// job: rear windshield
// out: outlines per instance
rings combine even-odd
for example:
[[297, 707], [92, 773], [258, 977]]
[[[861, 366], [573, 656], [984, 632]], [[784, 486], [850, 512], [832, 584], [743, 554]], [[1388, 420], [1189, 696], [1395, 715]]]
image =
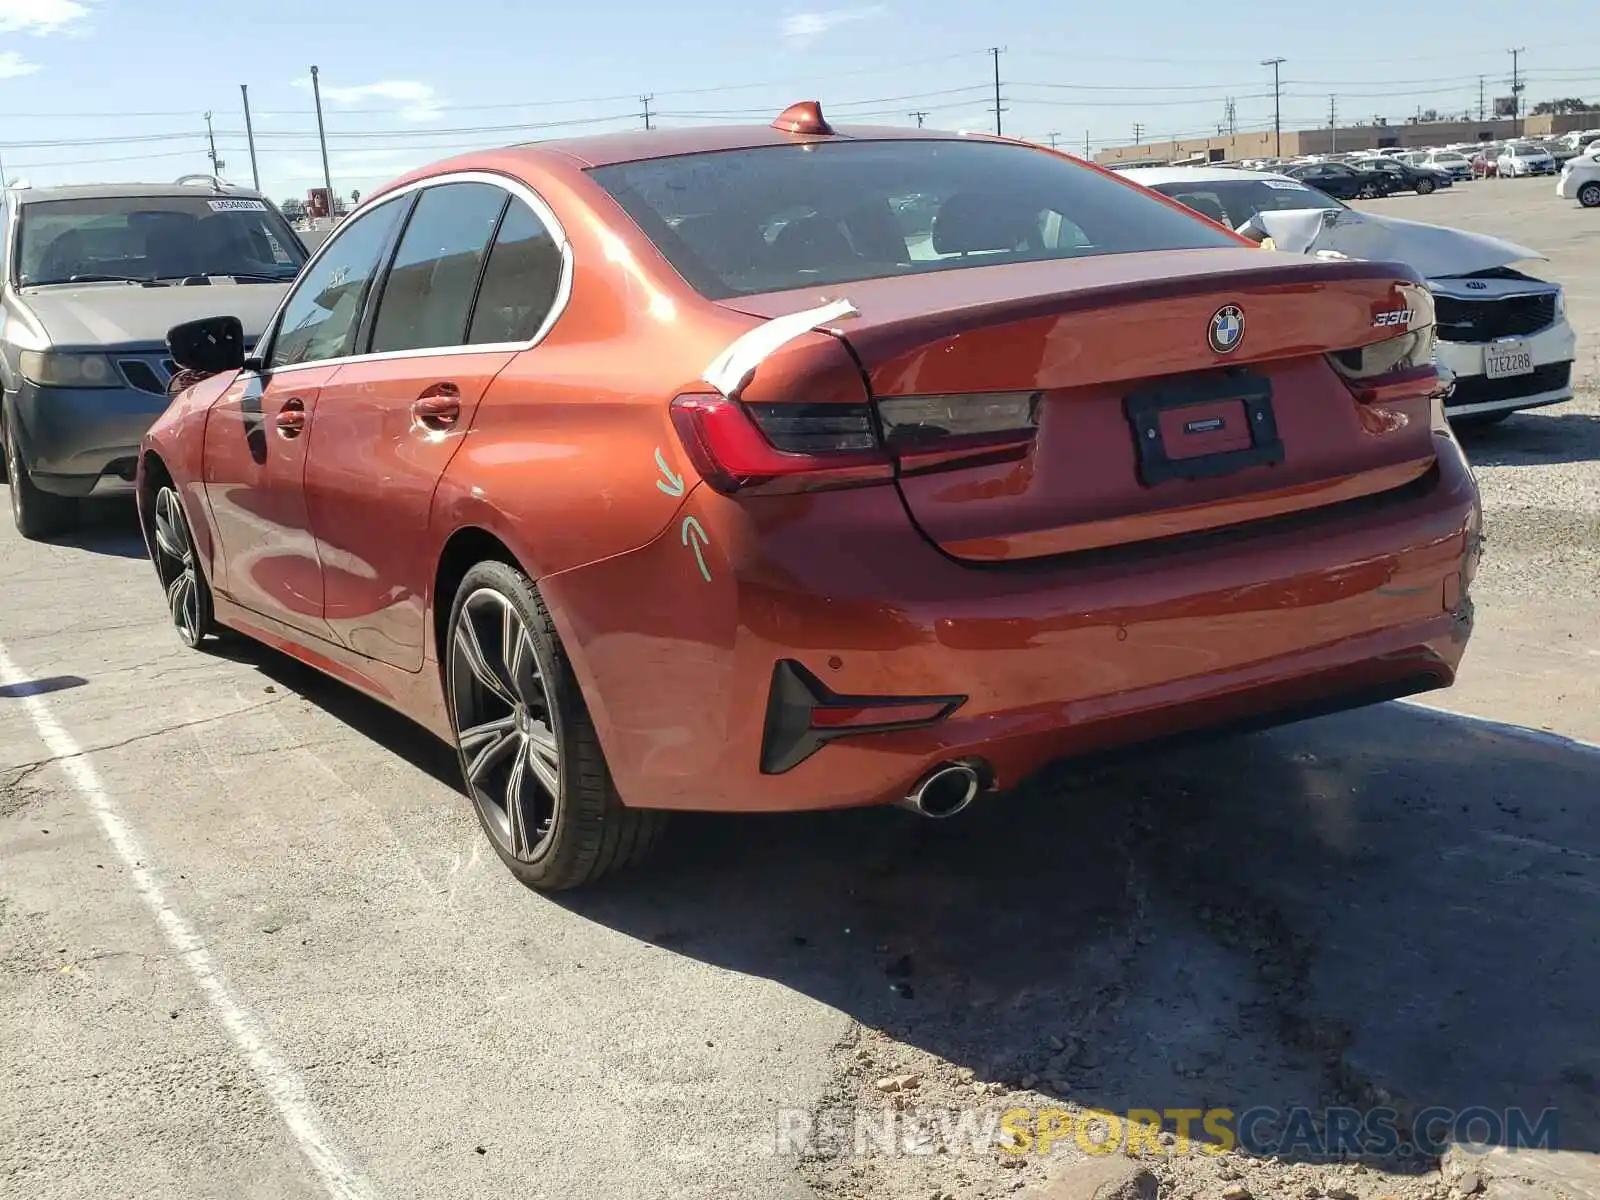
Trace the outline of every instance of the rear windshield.
[[1324, 193], [1292, 180], [1239, 179], [1227, 181], [1162, 183], [1151, 186], [1157, 190], [1205, 216], [1236, 229], [1261, 212], [1314, 209], [1340, 209], [1346, 206]]
[[632, 217], [690, 285], [710, 299], [997, 264], [1120, 253], [1237, 246], [1228, 236], [1138, 191], [1064, 158], [1028, 147], [981, 141], [905, 139], [778, 146], [674, 156], [595, 168], [590, 173]]
[[306, 257], [301, 244], [278, 212], [261, 200], [201, 194], [146, 197], [93, 197], [35, 202], [21, 206], [15, 268], [21, 286], [114, 279], [173, 280], [199, 275], [293, 278]]

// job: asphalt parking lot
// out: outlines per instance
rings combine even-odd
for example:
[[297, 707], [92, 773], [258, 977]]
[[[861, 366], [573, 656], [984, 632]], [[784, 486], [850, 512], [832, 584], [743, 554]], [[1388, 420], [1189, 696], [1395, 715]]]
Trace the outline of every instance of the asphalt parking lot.
[[[1485, 493], [1488, 554], [1477, 584], [1478, 632], [1452, 691], [1091, 773], [1063, 771], [956, 823], [927, 823], [897, 811], [682, 821], [655, 865], [596, 892], [550, 900], [517, 886], [484, 844], [444, 748], [398, 718], [264, 649], [195, 655], [177, 643], [127, 508], [109, 504], [71, 545], [39, 546], [0, 525], [0, 1195], [387, 1200], [486, 1197], [992, 1197], [1072, 1184], [1088, 1154], [1012, 1160], [998, 1152], [775, 1154], [780, 1111], [920, 1106], [994, 1112], [1013, 1105], [1158, 1109], [1340, 1106], [1558, 1111], [1560, 1153], [1462, 1159], [1325, 1164], [1312, 1152], [1171, 1156], [1152, 1164], [1163, 1197], [1447, 1196], [1476, 1179], [1492, 1198], [1600, 1197], [1600, 953], [1600, 748], [1600, 705], [1600, 219], [1537, 182], [1481, 182], [1437, 194], [1372, 202], [1378, 210], [1502, 235], [1546, 251], [1580, 337], [1580, 398], [1518, 417], [1467, 442]], [[919, 1080], [886, 1094], [879, 1081], [909, 1074]]]

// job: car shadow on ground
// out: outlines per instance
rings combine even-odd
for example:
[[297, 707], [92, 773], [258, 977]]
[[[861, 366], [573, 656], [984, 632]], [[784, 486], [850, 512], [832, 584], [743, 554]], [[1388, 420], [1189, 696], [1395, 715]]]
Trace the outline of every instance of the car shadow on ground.
[[[1393, 1107], [1400, 1132], [1423, 1109], [1497, 1114], [1467, 1134], [1474, 1141], [1516, 1140], [1503, 1114], [1522, 1109], [1529, 1130], [1553, 1107], [1560, 1148], [1600, 1151], [1600, 1024], [1592, 1018], [1600, 977], [1600, 832], [1592, 822], [1600, 753], [1468, 724], [1411, 705], [1392, 704], [1081, 775], [1060, 772], [950, 822], [931, 822], [896, 810], [792, 817], [686, 818], [655, 868], [560, 900], [593, 920], [711, 964], [775, 980], [978, 1075], [1113, 1113], [1141, 1109]], [[1276, 1143], [1272, 1119], [1255, 1129], [1256, 1143], [1292, 1159], [1323, 1158], [1320, 1146]]]
[[1457, 433], [1469, 460], [1474, 466], [1538, 466], [1556, 463], [1574, 463], [1600, 460], [1600, 416], [1585, 413], [1536, 410], [1514, 414], [1502, 423], [1485, 426], [1459, 425]]
[[[920, 1092], [926, 1101], [977, 1104], [958, 1071], [1096, 1109], [1270, 1109], [1250, 1145], [1290, 1161], [1323, 1161], [1326, 1142], [1280, 1140], [1296, 1109], [1387, 1109], [1402, 1144], [1419, 1112], [1445, 1117], [1441, 1137], [1505, 1144], [1555, 1112], [1554, 1147], [1600, 1152], [1600, 829], [1591, 818], [1600, 779], [1600, 749], [1396, 703], [1088, 770], [1061, 768], [949, 821], [933, 822], [896, 809], [771, 816], [677, 815], [662, 851], [650, 864], [554, 900], [587, 919], [712, 966], [773, 980], [948, 1063]], [[240, 641], [229, 652], [459, 791], [453, 752], [406, 719], [275, 652]], [[1368, 1156], [1390, 1169], [1430, 1169], [1435, 1160], [1386, 1147]], [[856, 1081], [863, 1104], [873, 1099], [869, 1071]]]
[[111, 557], [142, 559], [148, 556], [141, 532], [136, 505], [132, 498], [113, 498], [80, 501], [78, 526], [70, 533], [47, 540], [53, 544]]

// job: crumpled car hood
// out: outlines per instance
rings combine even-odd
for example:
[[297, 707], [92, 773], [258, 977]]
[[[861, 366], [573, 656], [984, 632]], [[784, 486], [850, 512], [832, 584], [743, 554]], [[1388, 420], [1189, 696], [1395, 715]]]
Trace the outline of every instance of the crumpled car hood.
[[1265, 231], [1279, 251], [1314, 254], [1325, 251], [1368, 260], [1391, 260], [1407, 263], [1426, 278], [1468, 275], [1546, 256], [1532, 249], [1491, 236], [1359, 211], [1310, 209], [1260, 212], [1250, 221]]

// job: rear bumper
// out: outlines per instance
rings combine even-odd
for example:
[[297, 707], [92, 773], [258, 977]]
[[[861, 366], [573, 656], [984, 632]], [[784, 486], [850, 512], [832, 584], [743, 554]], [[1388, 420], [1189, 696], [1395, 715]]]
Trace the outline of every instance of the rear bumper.
[[22, 380], [9, 406], [15, 419], [19, 448], [36, 485], [47, 492], [79, 496], [132, 484], [141, 438], [168, 403], [165, 397], [129, 388], [81, 389], [40, 387]]
[[[928, 769], [951, 758], [981, 758], [997, 787], [1011, 787], [1050, 761], [1189, 732], [1283, 720], [1450, 684], [1471, 632], [1470, 582], [1476, 569], [1481, 521], [1475, 484], [1452, 437], [1440, 431], [1438, 473], [1404, 492], [1244, 532], [995, 569], [964, 567], [943, 556], [910, 526], [897, 493], [890, 486], [737, 503], [698, 487], [665, 535], [638, 551], [544, 579], [540, 583], [583, 688], [621, 795], [631, 806], [711, 810], [798, 810], [884, 803], [899, 798]], [[954, 712], [930, 725], [833, 739], [774, 774], [761, 771], [775, 666], [795, 662], [837, 694], [885, 697], [960, 697]]]

